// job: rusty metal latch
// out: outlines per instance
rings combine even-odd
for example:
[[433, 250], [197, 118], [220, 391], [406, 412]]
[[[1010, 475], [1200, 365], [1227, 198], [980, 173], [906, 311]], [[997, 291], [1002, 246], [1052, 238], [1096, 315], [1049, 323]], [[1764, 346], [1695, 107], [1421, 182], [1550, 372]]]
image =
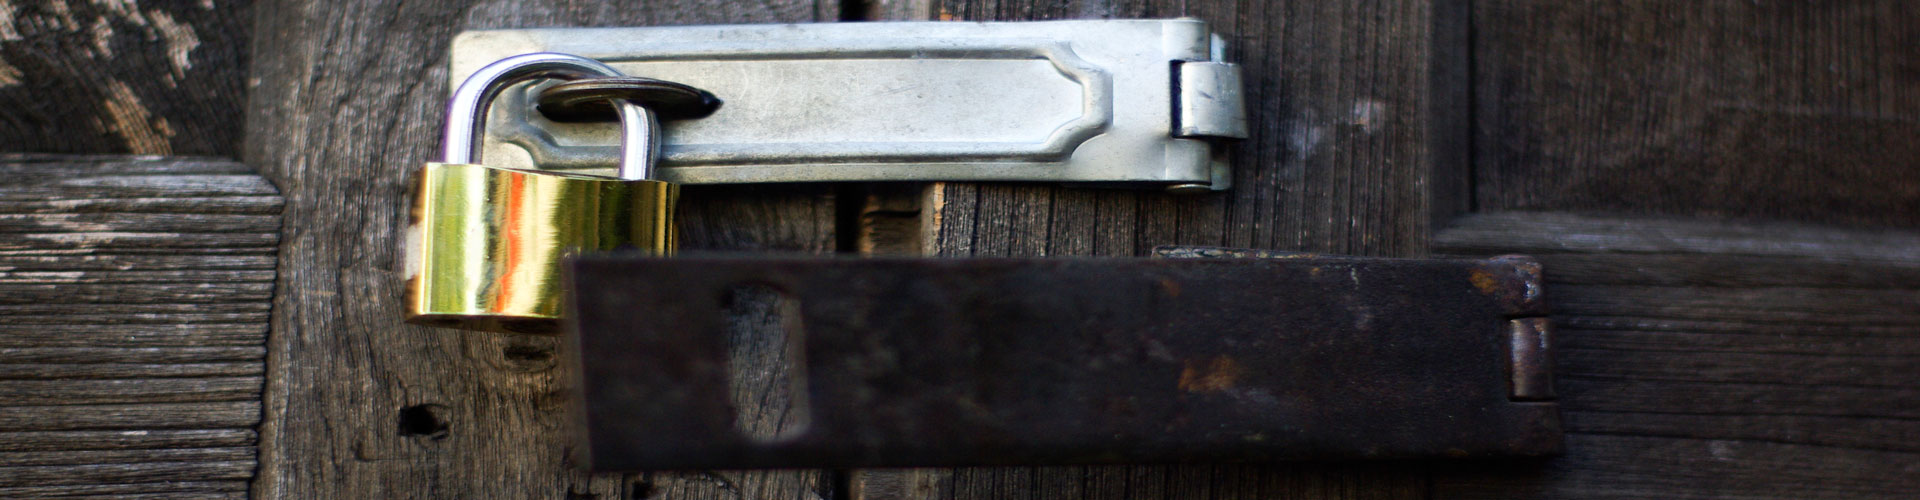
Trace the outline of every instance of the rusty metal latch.
[[[470, 31], [453, 42], [451, 79], [457, 83], [485, 64], [520, 54], [551, 52], [575, 54], [601, 61], [626, 74], [684, 83], [716, 93], [727, 104], [709, 118], [665, 125], [659, 179], [686, 184], [844, 181], [1027, 181], [1141, 185], [1180, 191], [1226, 190], [1232, 177], [1217, 141], [1247, 137], [1240, 69], [1224, 60], [1225, 44], [1202, 20], [1099, 20], [1010, 23], [846, 23], [628, 28], [571, 28]], [[561, 122], [532, 111], [538, 86], [503, 93], [488, 125], [485, 157], [499, 167], [612, 172], [618, 128], [609, 122]]]
[[[1203, 248], [1172, 248], [1160, 252], [1162, 259], [834, 259], [767, 257], [587, 257], [572, 262], [574, 362], [580, 375], [588, 461], [597, 470], [793, 467], [877, 467], [1523, 456], [1557, 454], [1563, 437], [1551, 387], [1550, 340], [1539, 264], [1523, 257], [1464, 260], [1362, 259]], [[782, 296], [794, 397], [792, 425], [771, 436], [742, 429], [730, 399], [726, 296], [738, 286], [763, 286]]]

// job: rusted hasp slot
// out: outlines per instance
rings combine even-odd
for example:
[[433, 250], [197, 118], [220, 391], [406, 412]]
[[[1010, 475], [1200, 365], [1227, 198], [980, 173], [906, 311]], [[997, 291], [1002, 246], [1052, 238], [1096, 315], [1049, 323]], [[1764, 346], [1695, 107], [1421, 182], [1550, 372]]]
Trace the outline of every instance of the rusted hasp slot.
[[[1552, 396], [1539, 265], [1522, 257], [1481, 260], [1406, 260], [1315, 257], [1200, 259], [848, 259], [683, 256], [674, 258], [592, 257], [572, 263], [576, 349], [591, 466], [597, 470], [936, 466], [1545, 455], [1559, 452], [1562, 433]], [[772, 436], [741, 432], [729, 396], [727, 297], [740, 286], [770, 287], [789, 304], [790, 379], [797, 381], [794, 427]], [[1251, 256], [1232, 250], [1182, 249], [1165, 252], [1190, 256]]]

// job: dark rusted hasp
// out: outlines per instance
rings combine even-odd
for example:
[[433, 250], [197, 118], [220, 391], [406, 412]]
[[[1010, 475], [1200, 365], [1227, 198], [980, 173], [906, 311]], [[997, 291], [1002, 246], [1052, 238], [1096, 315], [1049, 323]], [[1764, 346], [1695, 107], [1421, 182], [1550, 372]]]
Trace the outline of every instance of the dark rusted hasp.
[[[1529, 259], [1427, 260], [1336, 258], [1191, 248], [1162, 251], [1174, 256], [1287, 258], [1163, 259], [845, 259], [745, 257], [593, 257], [573, 262], [574, 329], [590, 458], [593, 469], [802, 468], [1520, 456], [1558, 453], [1562, 435], [1553, 397], [1539, 265]], [[797, 305], [790, 338], [798, 348], [793, 379], [805, 381], [795, 411], [805, 412], [805, 426], [774, 438], [757, 438], [737, 430], [729, 396], [725, 300], [739, 286], [769, 286]]]

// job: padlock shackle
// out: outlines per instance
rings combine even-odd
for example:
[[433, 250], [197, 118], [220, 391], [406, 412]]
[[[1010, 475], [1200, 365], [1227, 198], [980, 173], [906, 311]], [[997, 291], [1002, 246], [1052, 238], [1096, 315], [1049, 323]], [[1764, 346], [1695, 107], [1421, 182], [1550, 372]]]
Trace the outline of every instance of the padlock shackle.
[[[527, 54], [505, 58], [481, 68], [468, 77], [455, 91], [447, 109], [447, 119], [443, 141], [443, 163], [472, 164], [485, 129], [484, 121], [491, 103], [504, 89], [515, 83], [538, 78], [574, 79], [606, 76], [610, 77], [625, 76], [621, 72], [599, 61], [574, 55], [547, 52]], [[635, 108], [639, 106], [618, 106], [623, 114], [634, 113], [626, 108]]]
[[632, 101], [620, 100], [613, 103], [622, 126], [621, 143], [622, 156], [617, 175], [620, 179], [629, 180], [653, 179], [653, 166], [660, 154], [661, 144], [661, 129], [657, 115], [652, 109]]

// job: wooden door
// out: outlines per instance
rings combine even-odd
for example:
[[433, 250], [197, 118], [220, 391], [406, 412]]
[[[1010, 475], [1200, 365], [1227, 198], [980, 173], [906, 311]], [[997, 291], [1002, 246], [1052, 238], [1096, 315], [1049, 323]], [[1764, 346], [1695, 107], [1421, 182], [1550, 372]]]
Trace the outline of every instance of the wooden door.
[[[103, 495], [293, 498], [1906, 498], [1920, 483], [1920, 100], [1920, 12], [1897, 0], [1803, 3], [1656, 0], [888, 1], [464, 1], [70, 2], [0, 3], [0, 242], [0, 496]], [[1180, 16], [1208, 19], [1244, 66], [1253, 138], [1235, 148], [1235, 191], [1196, 196], [1014, 184], [732, 186], [687, 188], [683, 243], [697, 249], [986, 256], [1140, 255], [1157, 244], [1201, 244], [1385, 256], [1536, 254], [1546, 263], [1561, 348], [1559, 389], [1569, 433], [1567, 456], [1544, 461], [1340, 463], [582, 474], [567, 464], [566, 392], [554, 340], [407, 327], [399, 321], [398, 233], [409, 173], [434, 154], [446, 92], [447, 40], [460, 30], [505, 27], [921, 20], [1006, 20]], [[735, 323], [743, 375], [736, 393], [763, 427], [784, 425], [772, 336], [756, 335], [770, 312], [745, 308]]]

